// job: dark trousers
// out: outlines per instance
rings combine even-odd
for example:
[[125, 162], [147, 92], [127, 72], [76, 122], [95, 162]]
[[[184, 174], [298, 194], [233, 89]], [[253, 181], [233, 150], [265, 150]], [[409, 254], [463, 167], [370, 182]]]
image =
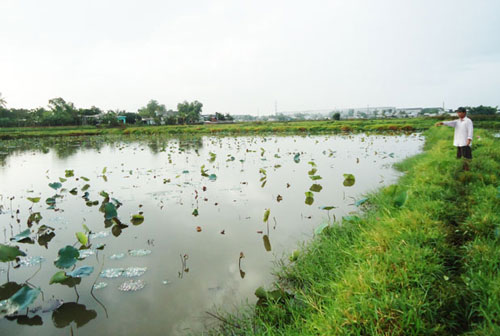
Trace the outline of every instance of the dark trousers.
[[463, 157], [468, 159], [472, 159], [472, 155], [471, 148], [470, 146], [464, 146], [460, 147], [457, 147], [457, 158], [461, 158]]

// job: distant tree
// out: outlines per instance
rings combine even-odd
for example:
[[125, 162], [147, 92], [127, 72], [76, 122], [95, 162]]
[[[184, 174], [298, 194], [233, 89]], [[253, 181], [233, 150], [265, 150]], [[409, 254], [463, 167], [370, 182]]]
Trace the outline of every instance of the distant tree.
[[7, 103], [5, 99], [5, 98], [2, 97], [2, 93], [0, 91], [0, 107], [6, 107]]
[[139, 115], [143, 118], [153, 118], [157, 124], [161, 124], [162, 114], [163, 116], [166, 112], [166, 108], [164, 104], [159, 104], [158, 101], [154, 100], [150, 100], [146, 106], [139, 109], [138, 111]]
[[129, 124], [134, 124], [142, 119], [140, 115], [136, 113], [128, 112], [123, 112], [125, 111], [121, 112], [117, 115], [122, 115], [126, 117], [126, 123]]
[[178, 123], [189, 124], [195, 123], [199, 121], [203, 105], [201, 102], [196, 100], [192, 102], [183, 101], [185, 102], [177, 104], [178, 114]]
[[474, 107], [466, 107], [468, 114], [473, 115], [494, 115], [496, 112], [497, 114], [498, 107], [485, 106], [481, 105], [480, 106]]
[[80, 117], [78, 111], [71, 102], [67, 102], [62, 98], [54, 98], [50, 100], [48, 105], [50, 113], [52, 114], [44, 118], [44, 123], [48, 123], [50, 125], [71, 125], [69, 124], [77, 125], [81, 123]]
[[233, 121], [234, 119], [228, 112], [225, 116], [225, 119], [229, 121]]
[[215, 115], [216, 120], [219, 121], [225, 121], [226, 119], [224, 115], [222, 113], [216, 112]]
[[337, 112], [335, 113], [334, 113], [332, 118], [334, 119], [332, 120], [340, 120], [341, 115], [339, 114], [341, 113]]
[[103, 113], [103, 111], [99, 108], [95, 106], [90, 107], [92, 108], [84, 109], [79, 109], [79, 114], [82, 115], [90, 116], [91, 115], [98, 115]]
[[110, 110], [101, 118], [101, 123], [108, 126], [112, 127], [120, 125], [119, 124], [119, 122], [117, 118], [117, 114], [114, 111]]

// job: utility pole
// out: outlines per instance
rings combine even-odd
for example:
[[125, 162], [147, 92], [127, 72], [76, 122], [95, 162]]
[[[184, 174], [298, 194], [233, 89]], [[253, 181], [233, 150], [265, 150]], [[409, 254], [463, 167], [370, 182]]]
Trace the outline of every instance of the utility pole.
[[278, 113], [278, 104], [276, 100], [275, 102], [275, 115], [279, 114]]

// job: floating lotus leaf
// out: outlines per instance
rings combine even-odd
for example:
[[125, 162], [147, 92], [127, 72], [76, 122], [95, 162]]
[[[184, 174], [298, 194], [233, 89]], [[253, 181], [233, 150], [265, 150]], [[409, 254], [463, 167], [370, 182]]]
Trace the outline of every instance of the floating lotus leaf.
[[53, 205], [55, 205], [56, 201], [55, 198], [51, 197], [46, 199], [46, 204], [50, 206]]
[[36, 197], [34, 198], [28, 197], [27, 199], [33, 203], [37, 203], [39, 202], [41, 198], [40, 197]]
[[26, 229], [9, 240], [17, 242], [19, 242], [24, 240], [28, 238], [29, 238], [30, 234], [31, 234], [31, 230], [30, 229]]
[[65, 177], [73, 177], [74, 175], [74, 171], [72, 170], [65, 170]]
[[305, 202], [305, 204], [310, 205], [312, 205], [314, 202], [314, 198], [312, 197], [306, 197]]
[[210, 174], [209, 177], [210, 182], [211, 181], [215, 181], [217, 179], [217, 175], [215, 174]]
[[87, 182], [90, 180], [86, 177], [82, 176], [80, 178], [85, 181]]
[[61, 183], [63, 183], [67, 181], [67, 179], [65, 178], [60, 177], [59, 179]]
[[48, 284], [61, 283], [68, 279], [69, 278], [64, 271], [58, 271], [52, 276]]
[[49, 187], [50, 187], [55, 190], [56, 190], [62, 187], [62, 184], [59, 182], [52, 182], [54, 183], [49, 183]]
[[268, 221], [270, 213], [270, 209], [266, 209], [264, 214], [263, 221], [266, 222]]
[[333, 206], [320, 206], [319, 208], [322, 210], [326, 210], [328, 211], [333, 209], [337, 207]]
[[313, 180], [318, 180], [322, 179], [322, 177], [318, 175], [317, 175], [310, 176], [310, 179]]
[[350, 174], [344, 174], [344, 180], [343, 185], [349, 187], [354, 185], [355, 183], [355, 179], [354, 175]]
[[88, 242], [88, 238], [86, 234], [82, 232], [78, 232], [75, 234], [78, 240], [83, 246], [87, 246]]
[[300, 153], [296, 153], [293, 159], [295, 163], [299, 163], [300, 161]]
[[28, 228], [29, 227], [31, 227], [32, 223], [35, 222], [38, 224], [42, 218], [40, 212], [36, 212], [31, 214], [30, 215], [27, 221]]
[[313, 184], [310, 188], [310, 191], [316, 192], [320, 192], [321, 191], [323, 187], [321, 185], [317, 184]]
[[65, 247], [60, 249], [58, 253], [59, 257], [59, 259], [54, 262], [55, 266], [59, 268], [68, 268], [72, 266], [76, 263], [79, 256], [79, 251], [75, 248], [69, 245]]
[[67, 272], [66, 275], [73, 277], [79, 278], [83, 277], [88, 276], [94, 271], [94, 267], [90, 266], [84, 266], [80, 267], [71, 272]]
[[112, 203], [109, 202], [105, 204], [104, 209], [105, 215], [105, 219], [111, 219], [117, 216], [117, 213], [116, 206]]
[[266, 251], [271, 251], [271, 246], [270, 242], [269, 237], [268, 235], [264, 235], [263, 238], [263, 240]]
[[25, 252], [20, 251], [18, 247], [16, 246], [11, 246], [0, 244], [0, 261], [3, 262], [7, 262], [15, 260], [17, 256], [26, 256]]
[[70, 194], [75, 195], [78, 193], [76, 186], [75, 188], [71, 189], [69, 192]]
[[90, 184], [86, 184], [82, 187], [81, 191], [86, 191], [90, 188]]
[[132, 216], [131, 223], [134, 225], [139, 225], [143, 223], [144, 221], [144, 216], [140, 214], [136, 214]]

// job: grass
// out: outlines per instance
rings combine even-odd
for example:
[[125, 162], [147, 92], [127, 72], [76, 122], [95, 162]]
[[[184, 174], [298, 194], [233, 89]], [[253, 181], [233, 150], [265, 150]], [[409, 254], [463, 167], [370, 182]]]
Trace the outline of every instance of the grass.
[[169, 134], [173, 135], [192, 134], [211, 135], [216, 134], [229, 135], [271, 133], [330, 133], [353, 132], [381, 132], [422, 131], [427, 129], [435, 123], [434, 119], [415, 118], [411, 119], [369, 120], [321, 121], [277, 122], [258, 122], [227, 124], [197, 125], [155, 126], [132, 126], [113, 128], [99, 128], [91, 126], [34, 127], [18, 128], [0, 128], [0, 139], [12, 139], [30, 137], [65, 136], [98, 135], [113, 134], [148, 135], [157, 134]]
[[480, 129], [475, 132], [481, 138], [474, 140], [470, 171], [464, 171], [462, 160], [455, 159], [455, 149], [451, 146], [452, 130], [447, 128], [431, 128], [427, 133], [425, 152], [397, 165], [405, 174], [398, 183], [371, 194], [363, 216], [346, 219], [329, 227], [303, 248], [294, 262], [284, 263], [277, 275], [274, 291], [264, 292], [256, 306], [243, 307], [234, 315], [221, 314], [220, 318], [225, 321], [219, 328], [208, 330], [206, 334], [248, 335], [500, 335], [500, 329], [500, 150], [499, 141]]

